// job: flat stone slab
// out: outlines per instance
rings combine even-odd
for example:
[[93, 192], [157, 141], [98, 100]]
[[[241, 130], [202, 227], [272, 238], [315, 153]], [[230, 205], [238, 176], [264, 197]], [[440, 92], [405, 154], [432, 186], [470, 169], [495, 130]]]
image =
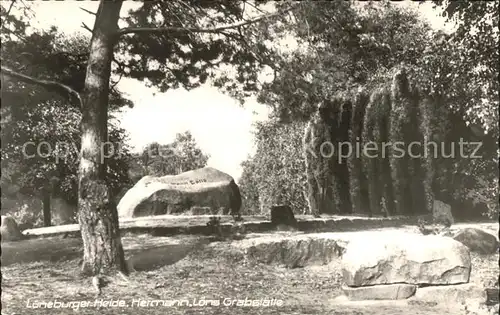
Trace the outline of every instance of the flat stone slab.
[[428, 302], [449, 303], [453, 303], [458, 304], [476, 300], [485, 303], [487, 298], [487, 294], [485, 289], [477, 285], [470, 283], [465, 284], [449, 285], [431, 286], [418, 288], [413, 298], [416, 300]]
[[418, 286], [410, 284], [389, 284], [387, 285], [379, 285], [359, 287], [353, 287], [343, 286], [342, 289], [345, 295], [348, 299], [352, 301], [375, 300], [397, 300], [406, 299], [414, 295]]
[[243, 250], [247, 259], [261, 263], [283, 265], [289, 268], [302, 267], [313, 265], [325, 265], [338, 258], [342, 255], [346, 244], [348, 235], [339, 235], [341, 233], [319, 233], [315, 234], [305, 234], [285, 236], [277, 239], [276, 234], [272, 237], [261, 237], [253, 239], [244, 240], [237, 246]]
[[[388, 230], [384, 231], [333, 232], [327, 233], [274, 233], [266, 235], [261, 234], [257, 237], [252, 238], [251, 235], [240, 241], [231, 243], [231, 246], [240, 251], [248, 260], [268, 264], [282, 265], [289, 268], [301, 267], [317, 265], [325, 265], [341, 258], [350, 242], [376, 238], [381, 237], [390, 239], [401, 236], [401, 232], [396, 230]], [[217, 246], [215, 243], [210, 246]]]
[[[260, 263], [284, 266], [289, 268], [302, 267], [314, 265], [324, 265], [339, 258], [342, 254], [347, 243], [355, 232], [331, 233], [318, 233], [306, 234], [298, 232], [277, 232], [270, 234], [248, 235], [246, 238], [237, 242], [233, 242], [229, 245], [241, 253], [247, 260]], [[217, 247], [217, 243], [213, 243], [208, 246], [213, 246]]]

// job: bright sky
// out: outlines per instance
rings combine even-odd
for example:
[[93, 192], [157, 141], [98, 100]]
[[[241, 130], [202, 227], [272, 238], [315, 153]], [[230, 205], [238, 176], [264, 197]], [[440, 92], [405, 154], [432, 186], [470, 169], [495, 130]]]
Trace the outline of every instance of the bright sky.
[[[129, 98], [134, 102], [134, 108], [124, 110], [119, 117], [122, 127], [128, 131], [130, 139], [130, 145], [137, 151], [150, 142], [169, 143], [174, 139], [175, 134], [190, 130], [203, 151], [211, 156], [207, 164], [229, 174], [238, 180], [241, 174], [241, 162], [254, 152], [253, 148], [252, 123], [258, 120], [266, 119], [269, 112], [266, 106], [259, 104], [254, 100], [246, 102], [243, 108], [233, 99], [219, 92], [214, 88], [207, 85], [191, 91], [181, 89], [160, 93], [147, 87], [141, 82], [131, 79], [122, 79], [118, 86], [120, 91], [127, 93]], [[32, 3], [36, 16], [33, 25], [42, 28], [47, 28], [54, 25], [67, 34], [78, 32], [84, 33], [88, 32], [81, 28], [82, 22], [92, 28], [94, 16], [84, 12], [81, 7], [96, 13], [99, 1], [37, 1]], [[404, 5], [416, 6], [420, 13], [436, 28], [444, 28], [444, 19], [435, 12], [429, 3], [418, 6], [414, 3], [403, 1]], [[121, 16], [125, 15], [129, 9], [139, 4], [127, 0], [122, 7]]]

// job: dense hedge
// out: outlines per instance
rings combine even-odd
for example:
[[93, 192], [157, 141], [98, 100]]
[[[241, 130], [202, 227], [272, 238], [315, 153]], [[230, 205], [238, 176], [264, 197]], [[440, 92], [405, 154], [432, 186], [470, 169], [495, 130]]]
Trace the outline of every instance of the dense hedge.
[[382, 189], [381, 211], [387, 215], [394, 215], [396, 210], [395, 206], [394, 189], [392, 183], [392, 174], [390, 164], [389, 152], [384, 152], [384, 144], [389, 142], [390, 114], [392, 107], [390, 99], [390, 93], [388, 88], [386, 88], [381, 91], [381, 96], [376, 113], [377, 122], [375, 131], [374, 133], [377, 144], [382, 147], [381, 157], [378, 160], [379, 178], [379, 182], [374, 182], [373, 185], [380, 185]]
[[284, 124], [271, 121], [256, 124], [256, 151], [253, 157], [243, 163], [243, 173], [238, 182], [243, 199], [242, 214], [248, 215], [259, 214], [268, 214], [270, 207], [277, 204], [288, 204], [296, 214], [303, 214], [308, 207], [306, 199], [307, 183], [305, 168], [306, 168], [302, 142], [306, 124], [301, 122], [294, 122], [290, 124]]
[[365, 143], [366, 139], [363, 135], [364, 133], [364, 123], [365, 115], [370, 98], [369, 94], [364, 89], [360, 89], [355, 93], [351, 118], [351, 126], [349, 136], [349, 141], [354, 145], [353, 148], [354, 154], [350, 154], [347, 161], [349, 169], [350, 195], [353, 213], [358, 214], [371, 214], [370, 202], [368, 196], [368, 184], [366, 170], [362, 164], [361, 152], [356, 152], [361, 150], [363, 144]]
[[410, 108], [412, 103], [408, 80], [405, 73], [400, 70], [394, 77], [391, 87], [391, 99], [392, 107], [390, 115], [389, 141], [394, 145], [390, 145], [390, 161], [396, 206], [396, 213], [400, 215], [408, 215], [413, 214], [413, 209], [411, 180], [410, 159], [406, 152], [399, 152], [400, 146], [396, 147], [396, 143], [402, 143], [403, 151], [409, 144], [411, 124]]
[[[336, 152], [329, 160], [329, 170], [323, 174], [331, 177], [331, 183], [327, 185], [325, 193], [328, 197], [320, 206], [320, 212], [337, 214], [344, 213], [388, 215], [430, 213], [435, 198], [451, 205], [453, 214], [458, 219], [470, 219], [498, 212], [498, 191], [497, 140], [486, 134], [477, 132], [464, 120], [465, 114], [455, 110], [436, 95], [431, 95], [408, 84], [404, 76], [395, 76], [396, 80], [386, 82], [366, 90], [356, 89], [353, 93], [337, 94], [329, 100], [331, 112], [331, 129], [324, 139], [331, 139], [334, 145], [347, 140], [355, 151], [357, 143], [361, 150], [371, 140], [378, 146], [378, 158], [368, 158], [362, 153], [354, 152], [346, 159], [338, 160], [340, 152]], [[245, 163], [240, 187], [244, 196], [244, 210], [246, 214], [266, 213], [270, 206], [277, 204], [289, 204], [296, 214], [308, 213], [308, 187], [302, 143], [306, 124], [298, 122], [287, 124], [272, 120], [259, 126], [257, 133], [257, 154]], [[402, 141], [407, 144], [413, 141], [423, 142], [434, 141], [438, 144], [436, 153], [431, 145], [427, 155], [420, 158], [395, 158], [390, 141]], [[453, 148], [456, 154], [460, 149], [458, 145], [461, 138], [465, 141], [482, 141], [483, 147], [478, 153], [484, 158], [474, 159], [448, 156]], [[414, 146], [412, 150], [414, 154], [424, 152], [425, 147]], [[470, 154], [474, 147], [466, 147], [466, 153]], [[309, 169], [318, 168], [313, 163]]]
[[[382, 88], [375, 90], [371, 96], [366, 110], [366, 114], [363, 123], [363, 130], [362, 135], [364, 148], [370, 148], [375, 146], [379, 147], [382, 144], [381, 139], [381, 122], [380, 117], [385, 114], [383, 110], [389, 97], [386, 90]], [[362, 166], [365, 173], [366, 173], [368, 192], [371, 214], [378, 215], [382, 214], [382, 208], [381, 208], [384, 189], [384, 183], [380, 180], [382, 179], [381, 160], [384, 154], [383, 152], [377, 152], [378, 158], [374, 158], [364, 152], [361, 152]]]
[[[333, 175], [333, 198], [335, 202], [334, 213], [341, 214], [352, 213], [374, 215], [407, 215], [427, 213], [432, 209], [433, 198], [432, 184], [434, 180], [434, 166], [431, 157], [424, 155], [423, 142], [432, 136], [435, 122], [432, 118], [434, 102], [429, 98], [421, 98], [416, 88], [411, 86], [405, 69], [400, 69], [393, 77], [391, 82], [373, 89], [370, 95], [365, 89], [359, 89], [355, 92], [336, 94], [329, 103], [331, 118], [331, 138], [337, 151], [330, 164]], [[418, 156], [409, 156], [412, 142], [411, 153]], [[319, 212], [328, 212], [325, 208]]]
[[[347, 156], [349, 156], [348, 147], [340, 144], [345, 143], [349, 143], [349, 133], [352, 107], [352, 103], [346, 95], [338, 94], [333, 97], [329, 104], [332, 111], [332, 120], [331, 137], [334, 149], [334, 153], [330, 160], [334, 176], [333, 181], [333, 193], [334, 209], [333, 213], [338, 214], [348, 214], [352, 213], [352, 208], [350, 194], [349, 171], [347, 163]], [[326, 209], [319, 212], [331, 212]]]
[[437, 140], [435, 136], [436, 132], [437, 117], [435, 107], [437, 101], [429, 97], [424, 96], [419, 100], [418, 112], [419, 122], [417, 121], [421, 136], [419, 140], [424, 144], [420, 151], [423, 157], [419, 162], [421, 162], [421, 170], [417, 179], [421, 184], [420, 188], [424, 191], [418, 192], [424, 196], [421, 205], [422, 211], [428, 213], [432, 211], [434, 198], [435, 180], [435, 157], [438, 153], [437, 146], [433, 146], [429, 145], [430, 141]]

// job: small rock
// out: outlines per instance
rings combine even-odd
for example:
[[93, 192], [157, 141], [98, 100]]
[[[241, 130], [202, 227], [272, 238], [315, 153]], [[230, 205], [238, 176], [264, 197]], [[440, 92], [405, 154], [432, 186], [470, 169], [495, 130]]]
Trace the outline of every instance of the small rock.
[[464, 228], [456, 233], [452, 238], [468, 247], [471, 252], [475, 252], [481, 254], [493, 254], [498, 251], [498, 245], [499, 247], [497, 237], [480, 229], [474, 228]]
[[446, 226], [447, 227], [449, 227], [454, 224], [454, 219], [451, 210], [451, 206], [441, 201], [437, 200], [435, 200], [433, 206], [433, 219], [434, 223], [442, 224]]
[[1, 237], [2, 241], [18, 241], [24, 239], [24, 235], [21, 232], [14, 218], [7, 216], [2, 215], [1, 218], [1, 228], [0, 226]]
[[351, 300], [355, 301], [364, 300], [393, 300], [406, 299], [410, 297], [415, 294], [417, 287], [416, 285], [408, 284], [388, 284], [386, 285], [380, 285], [357, 287], [353, 287], [343, 286], [342, 289], [345, 295]]
[[488, 288], [485, 290], [487, 295], [487, 299], [486, 304], [491, 305], [498, 305], [499, 303], [499, 291], [498, 284], [496, 288]]

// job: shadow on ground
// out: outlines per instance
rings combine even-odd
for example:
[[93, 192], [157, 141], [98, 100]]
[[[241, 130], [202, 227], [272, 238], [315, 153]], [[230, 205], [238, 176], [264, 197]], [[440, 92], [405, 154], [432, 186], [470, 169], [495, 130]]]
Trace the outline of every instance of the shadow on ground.
[[[74, 238], [60, 239], [62, 238], [45, 238], [43, 239], [37, 239], [25, 240], [14, 242], [2, 242], [1, 247], [2, 251], [1, 258], [1, 262], [2, 266], [8, 266], [14, 264], [20, 264], [36, 262], [58, 262], [74, 260], [81, 258], [83, 254], [82, 247], [82, 240]], [[188, 239], [181, 242], [166, 244], [165, 240], [159, 240], [155, 243], [150, 240], [146, 243], [140, 236], [139, 238], [124, 240], [126, 258], [131, 261], [135, 270], [140, 271], [146, 271], [173, 264], [182, 259], [193, 251], [202, 249], [204, 245], [208, 244], [210, 241], [206, 239]]]
[[202, 250], [203, 247], [209, 243], [209, 240], [203, 240], [192, 241], [180, 244], [170, 244], [144, 249], [137, 249], [126, 251], [127, 260], [131, 262], [133, 267], [137, 271], [149, 271], [157, 269], [161, 267], [174, 264], [184, 258], [192, 252]]
[[53, 262], [77, 259], [83, 255], [82, 248], [82, 239], [74, 239], [46, 238], [44, 239], [31, 239], [14, 242], [2, 242], [1, 247], [2, 252], [1, 257], [1, 262], [2, 266], [6, 266], [18, 263], [27, 263], [39, 261], [48, 261]]

